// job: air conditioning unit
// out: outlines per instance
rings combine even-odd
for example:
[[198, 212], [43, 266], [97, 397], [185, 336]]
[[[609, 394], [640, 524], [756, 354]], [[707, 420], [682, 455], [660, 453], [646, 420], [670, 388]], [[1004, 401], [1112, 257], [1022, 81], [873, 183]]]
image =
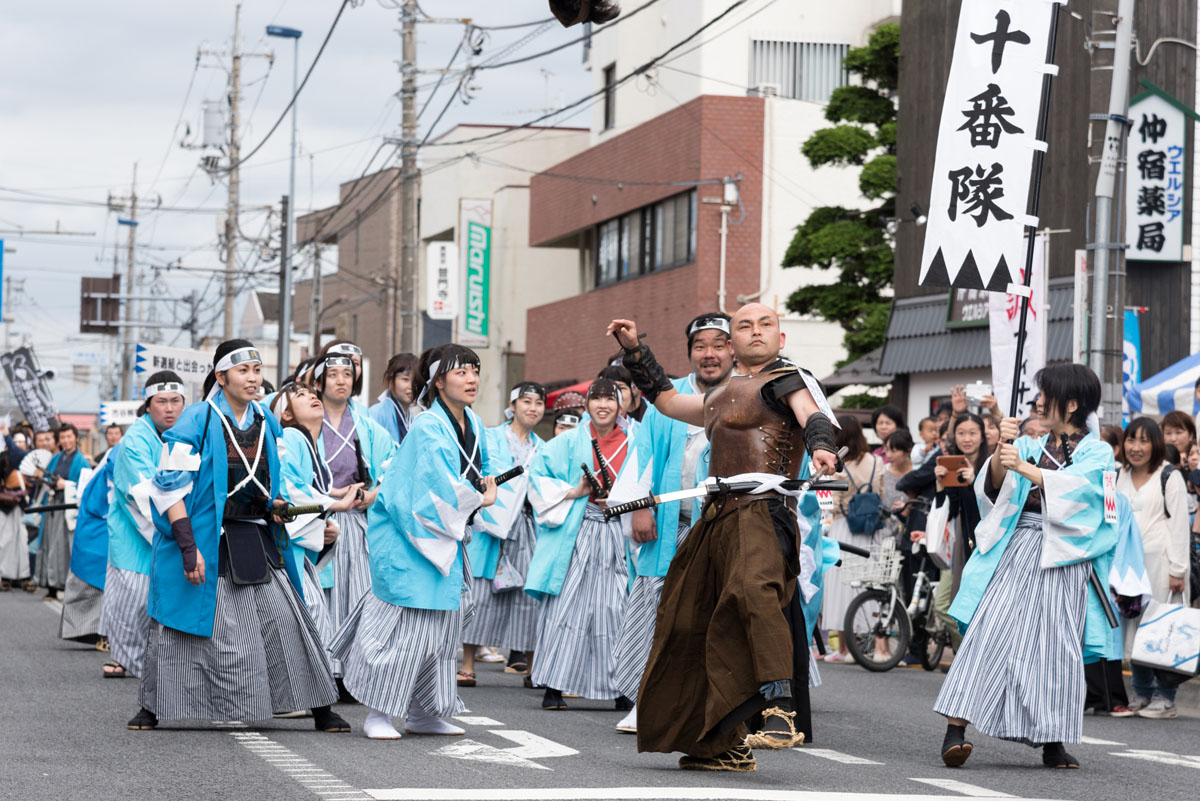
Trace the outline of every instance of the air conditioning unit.
[[781, 88], [779, 83], [759, 83], [748, 90], [748, 96], [757, 97], [779, 97], [781, 93]]

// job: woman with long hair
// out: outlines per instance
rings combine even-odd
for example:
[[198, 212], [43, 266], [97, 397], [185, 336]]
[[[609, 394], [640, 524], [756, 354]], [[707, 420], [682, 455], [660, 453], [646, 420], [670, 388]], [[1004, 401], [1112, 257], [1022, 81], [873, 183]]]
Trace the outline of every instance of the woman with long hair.
[[413, 385], [413, 370], [418, 359], [413, 353], [402, 353], [392, 356], [389, 360], [384, 373], [383, 390], [369, 410], [370, 417], [388, 432], [397, 445], [401, 444], [412, 423], [414, 402]]
[[[883, 497], [886, 468], [881, 458], [871, 453], [860, 423], [855, 416], [837, 415], [836, 446], [840, 449], [844, 447], [849, 450], [843, 458], [844, 470], [832, 478], [848, 481], [849, 487], [845, 492], [835, 493], [830, 538], [861, 548], [870, 548], [876, 541], [876, 530], [853, 532], [846, 516], [847, 506], [856, 494], [872, 492]], [[848, 606], [859, 591], [840, 581], [838, 568], [833, 568], [825, 575], [822, 608], [823, 627], [829, 632], [836, 632], [839, 640], [837, 652], [826, 655], [825, 661], [836, 662], [852, 661], [842, 629]], [[862, 558], [849, 554], [843, 554], [843, 564]]]
[[345, 690], [369, 708], [363, 731], [370, 739], [401, 739], [391, 719], [406, 717], [405, 731], [412, 734], [460, 735], [466, 732], [445, 719], [463, 711], [456, 684], [457, 655], [470, 596], [464, 545], [472, 521], [495, 503], [497, 490], [493, 476], [485, 476], [484, 426], [472, 409], [480, 384], [478, 355], [461, 345], [447, 344], [423, 352], [414, 371], [414, 391], [430, 411], [419, 415], [383, 475], [366, 531], [371, 583], [334, 638], [333, 653], [343, 664]]
[[1049, 431], [1039, 438], [1018, 437], [1020, 421], [1011, 417], [1001, 421], [1001, 443], [974, 479], [982, 520], [976, 528], [975, 547], [965, 566], [950, 615], [967, 630], [933, 709], [948, 719], [940, 755], [947, 766], [962, 766], [974, 750], [964, 733], [968, 722], [987, 735], [1041, 747], [1044, 766], [1076, 769], [1080, 764], [1063, 746], [1081, 740], [1085, 692], [1084, 661], [1105, 657], [1113, 646], [1102, 604], [1109, 603], [1089, 588], [1089, 573], [1108, 578], [1118, 539], [1117, 525], [1105, 513], [1105, 474], [1113, 469], [1112, 449], [1099, 438], [1095, 413], [1102, 393], [1098, 377], [1082, 364], [1049, 366], [1038, 373], [1038, 415]]
[[329, 707], [338, 697], [329, 662], [301, 596], [303, 580], [294, 553], [279, 524], [284, 505], [278, 447], [281, 432], [278, 422], [257, 400], [262, 381], [262, 357], [248, 340], [223, 341], [214, 354], [212, 369], [204, 383], [205, 401], [188, 407], [163, 437], [164, 444], [151, 490], [156, 530], [151, 561], [148, 613], [155, 622], [150, 629], [139, 696], [142, 709], [127, 725], [132, 729], [152, 729], [162, 720], [263, 720], [279, 714], [311, 709], [317, 731], [349, 732], [349, 725]]

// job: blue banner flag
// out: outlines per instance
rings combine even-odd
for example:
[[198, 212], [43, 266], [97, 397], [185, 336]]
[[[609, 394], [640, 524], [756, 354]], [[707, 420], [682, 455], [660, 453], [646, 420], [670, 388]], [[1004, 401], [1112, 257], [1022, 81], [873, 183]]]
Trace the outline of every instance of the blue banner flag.
[[[1138, 310], [1127, 309], [1124, 313], [1123, 374], [1123, 409], [1122, 420], [1123, 426], [1128, 423], [1131, 397], [1136, 394], [1135, 388], [1141, 381], [1140, 327]], [[1140, 402], [1134, 405], [1140, 408]]]

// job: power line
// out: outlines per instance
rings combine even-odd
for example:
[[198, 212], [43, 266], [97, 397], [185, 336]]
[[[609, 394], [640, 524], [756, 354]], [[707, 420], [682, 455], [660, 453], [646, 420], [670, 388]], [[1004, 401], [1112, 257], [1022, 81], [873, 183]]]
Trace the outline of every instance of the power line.
[[169, 157], [175, 146], [175, 139], [184, 116], [200, 65], [200, 60], [198, 56], [194, 63], [194, 67], [188, 83], [183, 102], [169, 138], [168, 146], [154, 177], [150, 183], [147, 194], [151, 193], [158, 181]]

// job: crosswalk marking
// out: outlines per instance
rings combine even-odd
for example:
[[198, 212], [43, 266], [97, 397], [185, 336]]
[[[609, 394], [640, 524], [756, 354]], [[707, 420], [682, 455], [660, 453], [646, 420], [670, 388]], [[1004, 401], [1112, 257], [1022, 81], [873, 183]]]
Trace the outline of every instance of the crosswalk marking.
[[1126, 743], [1085, 736], [1081, 736], [1080, 743], [1091, 745], [1116, 746], [1124, 746]]
[[792, 749], [798, 752], [845, 764], [870, 765], [881, 765], [882, 763], [864, 758], [847, 754], [830, 749], [816, 748], [802, 746]]
[[371, 797], [368, 795], [258, 732], [251, 730], [229, 732], [230, 736], [252, 753], [256, 754], [268, 764], [278, 769], [323, 801], [362, 801]]
[[1111, 752], [1110, 755], [1160, 763], [1170, 765], [1200, 769], [1200, 756], [1194, 755], [1181, 755], [1163, 751], [1153, 750], [1140, 750], [1133, 749], [1121, 752]]
[[966, 796], [986, 798], [1015, 798], [1010, 794], [1002, 793], [951, 779], [939, 778], [913, 778], [909, 780], [934, 786], [946, 790], [959, 793]]
[[[713, 787], [526, 788], [522, 789], [494, 788], [457, 789], [443, 788], [412, 788], [366, 789], [364, 793], [378, 801], [928, 801], [932, 799], [950, 799], [954, 796], [907, 793], [891, 794], [875, 792], [866, 793], [753, 789], [719, 786]], [[971, 790], [969, 794], [962, 790], [955, 790], [970, 797], [1002, 799], [1015, 796], [985, 790], [970, 785], [944, 780]]]
[[454, 719], [467, 726], [496, 727], [504, 726], [504, 724], [489, 717], [475, 716], [456, 716]]

